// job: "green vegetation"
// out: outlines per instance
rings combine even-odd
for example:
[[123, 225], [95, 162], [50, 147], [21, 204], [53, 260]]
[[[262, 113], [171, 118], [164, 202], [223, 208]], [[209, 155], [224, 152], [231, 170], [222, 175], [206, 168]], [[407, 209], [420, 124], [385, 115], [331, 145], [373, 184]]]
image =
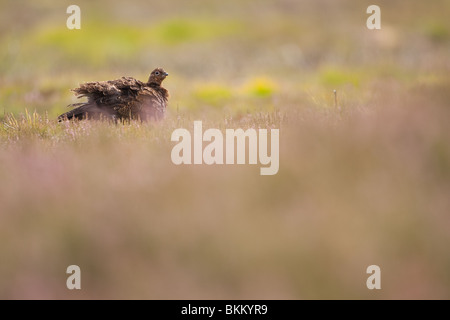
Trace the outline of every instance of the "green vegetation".
[[448, 27], [444, 24], [439, 22], [433, 21], [428, 23], [427, 23], [424, 28], [424, 32], [426, 36], [427, 36], [432, 40], [436, 42], [447, 42], [450, 38], [450, 31]]
[[263, 77], [264, 78], [257, 78], [250, 81], [248, 83], [244, 85], [244, 89], [243, 89], [245, 93], [251, 96], [258, 97], [269, 97], [273, 95], [277, 90], [277, 86], [274, 81], [271, 80]]
[[202, 102], [214, 106], [223, 106], [230, 101], [234, 93], [227, 87], [223, 85], [211, 84], [206, 84], [198, 87], [194, 92], [194, 97], [198, 98]]
[[319, 73], [320, 79], [323, 84], [327, 85], [332, 87], [341, 86], [345, 84], [350, 84], [357, 87], [360, 83], [360, 77], [362, 72], [358, 74], [354, 72], [352, 73], [347, 71], [334, 68], [327, 67]]

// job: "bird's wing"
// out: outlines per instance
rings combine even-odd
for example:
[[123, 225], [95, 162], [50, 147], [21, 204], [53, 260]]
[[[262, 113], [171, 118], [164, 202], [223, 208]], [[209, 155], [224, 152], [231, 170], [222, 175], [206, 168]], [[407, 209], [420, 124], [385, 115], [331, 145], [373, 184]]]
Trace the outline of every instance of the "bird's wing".
[[140, 96], [146, 97], [150, 97], [156, 102], [161, 105], [165, 107], [167, 103], [168, 98], [167, 95], [167, 90], [161, 87], [155, 88], [148, 86], [144, 86], [140, 92]]
[[136, 98], [135, 106], [136, 114], [143, 120], [147, 120], [151, 118], [155, 118], [157, 120], [161, 119], [164, 115], [166, 109], [167, 99], [161, 92], [151, 87], [145, 86], [139, 93]]
[[81, 84], [80, 87], [72, 90], [79, 97], [87, 97], [89, 102], [95, 102], [100, 105], [108, 105], [112, 106], [121, 105], [128, 105], [133, 101], [144, 84], [140, 81], [130, 77], [123, 77], [116, 80], [96, 82], [89, 82]]
[[131, 91], [137, 92], [138, 91], [142, 89], [145, 85], [144, 83], [138, 80], [131, 77], [123, 77], [117, 80], [107, 81], [110, 85], [114, 86], [118, 89], [126, 92]]

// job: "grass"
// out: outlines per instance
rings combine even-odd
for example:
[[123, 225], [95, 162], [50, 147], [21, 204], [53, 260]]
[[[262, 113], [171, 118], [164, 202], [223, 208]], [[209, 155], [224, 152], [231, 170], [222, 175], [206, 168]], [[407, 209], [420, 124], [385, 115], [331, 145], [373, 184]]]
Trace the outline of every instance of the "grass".
[[[76, 122], [58, 123], [44, 115], [28, 112], [21, 116], [8, 115], [3, 121], [0, 137], [2, 148], [0, 178], [8, 183], [1, 184], [2, 222], [2, 255], [10, 263], [2, 265], [1, 295], [5, 297], [86, 298], [346, 298], [436, 298], [448, 295], [449, 279], [446, 275], [449, 265], [445, 243], [449, 242], [447, 216], [450, 169], [449, 136], [443, 115], [448, 113], [444, 100], [429, 105], [426, 114], [416, 99], [426, 93], [408, 92], [401, 96], [407, 108], [393, 105], [398, 92], [371, 100], [375, 105], [346, 110], [320, 109], [313, 106], [278, 107], [276, 112], [249, 113], [245, 117], [203, 118], [203, 128], [280, 128], [280, 171], [275, 177], [261, 177], [257, 166], [175, 166], [170, 162], [171, 131], [183, 126], [192, 132], [193, 118], [171, 112], [162, 124], [144, 123], [112, 124], [105, 122]], [[76, 294], [65, 289], [65, 267], [77, 263], [83, 271], [83, 290]], [[383, 291], [376, 293], [365, 289], [365, 267], [377, 263], [383, 270]], [[436, 94], [447, 94], [443, 91], [427, 92], [429, 100]], [[19, 250], [25, 260], [18, 259], [15, 253]]]
[[[59, 12], [65, 9], [48, 5], [42, 10], [32, 4], [0, 10], [0, 71], [0, 266], [0, 298], [76, 299], [80, 298], [201, 299], [447, 299], [450, 295], [449, 217], [450, 165], [448, 38], [449, 23], [442, 14], [449, 5], [442, 1], [439, 11], [419, 1], [412, 1], [406, 11], [398, 1], [382, 5], [382, 30], [372, 33], [364, 29], [365, 8], [344, 1], [342, 8], [327, 0], [320, 6], [298, 2], [281, 4], [269, 1], [257, 6], [250, 1], [231, 2], [226, 6], [197, 1], [187, 5], [180, 1], [149, 5], [138, 0], [131, 6], [80, 3], [83, 19], [81, 33], [65, 31]], [[116, 123], [87, 121], [57, 123], [56, 117], [75, 101], [69, 90], [84, 81], [105, 80], [127, 75], [146, 80], [149, 70], [161, 65], [171, 74], [164, 83], [171, 95], [166, 119], [158, 123]], [[275, 176], [260, 176], [259, 165], [174, 165], [170, 160], [172, 131], [183, 126], [192, 132], [194, 120], [203, 120], [203, 129], [280, 128], [280, 169]], [[373, 263], [382, 267], [382, 291], [371, 291], [366, 288], [366, 268]], [[68, 291], [66, 268], [74, 263], [82, 269], [82, 291]], [[4, 27], [13, 20], [21, 21], [14, 30]], [[427, 24], [414, 24], [422, 14]], [[337, 91], [338, 105], [336, 109], [333, 90]], [[30, 18], [22, 22], [22, 13]]]

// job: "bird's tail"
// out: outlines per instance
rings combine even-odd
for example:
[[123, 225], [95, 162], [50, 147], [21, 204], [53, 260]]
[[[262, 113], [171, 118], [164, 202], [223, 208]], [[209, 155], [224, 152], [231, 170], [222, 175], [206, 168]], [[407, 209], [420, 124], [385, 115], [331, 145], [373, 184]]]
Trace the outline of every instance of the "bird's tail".
[[76, 108], [62, 114], [57, 118], [59, 122], [66, 120], [76, 119], [80, 120], [89, 118], [92, 119], [100, 119], [103, 117], [107, 117], [102, 110], [98, 107], [96, 103], [87, 102], [89, 103], [78, 103], [69, 105], [68, 107], [76, 107]]

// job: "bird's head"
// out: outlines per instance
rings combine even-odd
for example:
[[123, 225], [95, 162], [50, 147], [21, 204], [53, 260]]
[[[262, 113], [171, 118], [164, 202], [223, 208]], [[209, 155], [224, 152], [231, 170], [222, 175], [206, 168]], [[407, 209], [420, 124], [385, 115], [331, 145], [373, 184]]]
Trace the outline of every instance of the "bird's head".
[[148, 82], [150, 84], [154, 84], [161, 85], [162, 81], [168, 76], [168, 73], [164, 71], [165, 70], [161, 68], [157, 68], [151, 72]]

